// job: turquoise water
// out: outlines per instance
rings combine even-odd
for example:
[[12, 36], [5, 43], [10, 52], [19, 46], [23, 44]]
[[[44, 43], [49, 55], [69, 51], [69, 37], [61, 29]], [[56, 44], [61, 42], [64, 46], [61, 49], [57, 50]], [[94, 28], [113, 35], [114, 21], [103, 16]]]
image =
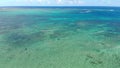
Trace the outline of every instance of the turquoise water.
[[87, 8], [0, 8], [0, 68], [120, 68], [120, 9], [118, 8], [89, 8], [85, 7]]

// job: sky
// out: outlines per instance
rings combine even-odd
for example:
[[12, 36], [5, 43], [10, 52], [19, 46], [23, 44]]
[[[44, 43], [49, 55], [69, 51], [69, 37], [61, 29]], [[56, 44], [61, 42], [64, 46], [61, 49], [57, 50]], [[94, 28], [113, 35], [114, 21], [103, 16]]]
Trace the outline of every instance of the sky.
[[0, 0], [0, 6], [120, 6], [120, 0]]

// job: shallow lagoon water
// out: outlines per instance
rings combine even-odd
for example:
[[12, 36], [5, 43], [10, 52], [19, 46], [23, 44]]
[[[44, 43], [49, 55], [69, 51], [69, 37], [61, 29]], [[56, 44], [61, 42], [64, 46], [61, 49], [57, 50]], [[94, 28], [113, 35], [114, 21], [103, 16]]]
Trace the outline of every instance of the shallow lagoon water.
[[102, 68], [120, 68], [120, 12], [119, 8], [109, 8], [105, 9], [99, 8], [89, 8], [85, 7], [87, 8], [0, 8], [0, 67], [3, 68]]

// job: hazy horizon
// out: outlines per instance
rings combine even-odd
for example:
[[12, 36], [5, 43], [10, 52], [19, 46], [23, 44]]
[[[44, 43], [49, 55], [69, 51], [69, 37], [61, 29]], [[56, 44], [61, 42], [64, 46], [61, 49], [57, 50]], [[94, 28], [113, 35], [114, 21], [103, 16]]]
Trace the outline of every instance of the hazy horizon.
[[93, 1], [87, 0], [1, 0], [0, 2], [0, 6], [120, 6], [120, 0], [112, 1], [114, 0], [100, 0], [102, 1], [98, 0], [91, 0]]

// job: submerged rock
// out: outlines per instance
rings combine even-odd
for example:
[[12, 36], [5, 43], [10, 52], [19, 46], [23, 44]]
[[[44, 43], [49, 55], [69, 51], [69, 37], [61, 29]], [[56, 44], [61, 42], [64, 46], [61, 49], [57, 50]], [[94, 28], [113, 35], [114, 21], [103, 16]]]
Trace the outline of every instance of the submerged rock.
[[54, 34], [50, 34], [50, 38], [55, 39], [55, 37], [58, 41], [60, 38], [63, 38], [69, 35], [67, 32], [67, 30], [57, 30], [52, 33]]
[[87, 54], [86, 56], [90, 64], [99, 65], [97, 64], [102, 64], [104, 62], [99, 58], [103, 57], [98, 55], [100, 54]]
[[27, 34], [21, 33], [12, 33], [7, 36], [6, 36], [5, 40], [6, 38], [6, 43], [11, 46], [19, 47], [22, 46], [29, 46], [37, 42], [44, 41], [45, 38], [44, 33], [40, 32], [36, 32], [38, 33]]
[[29, 42], [31, 40], [28, 35], [21, 34], [17, 33], [13, 33], [9, 35], [8, 35], [6, 39], [8, 41], [6, 41], [9, 45], [16, 46], [22, 46]]

